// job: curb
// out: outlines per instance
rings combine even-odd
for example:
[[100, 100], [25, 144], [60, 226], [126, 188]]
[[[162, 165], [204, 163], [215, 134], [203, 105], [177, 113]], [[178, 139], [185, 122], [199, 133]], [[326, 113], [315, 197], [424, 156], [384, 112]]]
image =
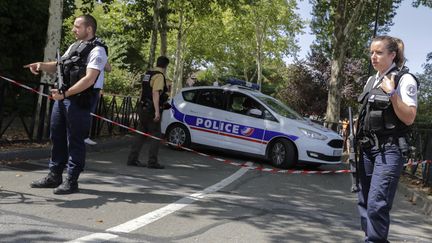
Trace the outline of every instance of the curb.
[[419, 207], [424, 214], [428, 216], [432, 216], [432, 196], [427, 195], [425, 192], [419, 191], [417, 189], [410, 186], [407, 181], [404, 180], [399, 182], [398, 191], [398, 193], [400, 193], [406, 198], [407, 198], [410, 203]]
[[[51, 145], [45, 147], [39, 148], [25, 148], [8, 151], [0, 152], [0, 161], [10, 161], [33, 160], [46, 159], [50, 157]], [[119, 137], [101, 138], [95, 140], [99, 143], [95, 145], [86, 145], [86, 152], [89, 153], [94, 152], [98, 152], [115, 148], [129, 146], [133, 140], [133, 136], [127, 135]]]

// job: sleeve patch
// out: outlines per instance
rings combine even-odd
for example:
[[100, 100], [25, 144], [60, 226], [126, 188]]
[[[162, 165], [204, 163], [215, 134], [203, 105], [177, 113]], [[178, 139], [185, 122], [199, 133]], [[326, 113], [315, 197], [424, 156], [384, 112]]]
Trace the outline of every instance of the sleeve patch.
[[406, 93], [407, 93], [407, 95], [411, 96], [415, 96], [417, 93], [417, 89], [415, 85], [411, 84], [409, 85], [408, 85]]
[[102, 58], [101, 57], [97, 57], [96, 60], [96, 64], [98, 65], [102, 64]]

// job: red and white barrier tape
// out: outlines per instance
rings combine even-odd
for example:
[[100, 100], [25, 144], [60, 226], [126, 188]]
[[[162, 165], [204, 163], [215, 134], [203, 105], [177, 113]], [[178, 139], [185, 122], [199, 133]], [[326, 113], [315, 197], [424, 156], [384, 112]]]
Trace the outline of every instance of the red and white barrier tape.
[[422, 160], [414, 161], [411, 159], [409, 159], [407, 163], [404, 164], [404, 166], [413, 166], [421, 164], [431, 164], [432, 162], [432, 160]]
[[[249, 168], [250, 170], [254, 170], [273, 173], [298, 174], [328, 174], [347, 173], [351, 173], [351, 170], [346, 169], [344, 170], [325, 170], [319, 171], [297, 170], [287, 170], [272, 168], [264, 168], [261, 166], [250, 166], [245, 163], [241, 163], [235, 162], [220, 158], [214, 157], [210, 155], [193, 150], [192, 149], [177, 145], [160, 138], [151, 135], [135, 129], [116, 122], [101, 116], [97, 115], [93, 113], [89, 113], [93, 116], [97, 118], [105, 121], [112, 124], [126, 129], [132, 132], [158, 140], [175, 147], [206, 157], [222, 162], [236, 166]], [[33, 92], [52, 99], [52, 97], [46, 94], [40, 92], [30, 87], [8, 78], [0, 75], [0, 79], [1, 78], [14, 84], [18, 86], [29, 90]], [[432, 162], [427, 160], [414, 162], [410, 161], [403, 166], [410, 166], [422, 163], [430, 163]]]

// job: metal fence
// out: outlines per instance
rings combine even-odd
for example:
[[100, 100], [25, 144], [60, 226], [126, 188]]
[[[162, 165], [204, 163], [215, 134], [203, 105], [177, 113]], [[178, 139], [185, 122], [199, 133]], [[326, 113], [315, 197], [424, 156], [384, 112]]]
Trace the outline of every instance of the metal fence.
[[[53, 101], [36, 93], [21, 88], [0, 79], [0, 145], [15, 143], [30, 142], [45, 142], [49, 140], [49, 136], [50, 118]], [[102, 95], [95, 113], [118, 123], [131, 127], [136, 128], [138, 124], [138, 117], [136, 111], [137, 98], [129, 96], [106, 95]], [[90, 133], [91, 137], [110, 136], [128, 133], [128, 130], [117, 126], [94, 117], [93, 116]], [[46, 84], [30, 83], [26, 85], [37, 91], [47, 94], [50, 86]]]
[[[3, 80], [0, 80], [0, 145], [9, 143], [32, 142], [44, 142], [48, 141], [49, 137], [50, 115], [53, 102], [45, 97], [13, 85]], [[137, 98], [129, 96], [102, 95], [99, 103], [97, 107], [96, 114], [129, 127], [136, 128], [138, 125], [138, 117], [136, 112], [137, 102]], [[411, 143], [415, 149], [411, 157], [415, 161], [432, 160], [432, 124], [415, 124], [410, 135]], [[100, 119], [93, 117], [90, 134], [92, 138], [104, 136], [120, 135], [128, 132], [128, 130], [115, 125]], [[430, 162], [407, 167], [405, 171], [414, 177], [418, 178], [426, 185], [432, 186], [432, 167]], [[25, 84], [40, 92], [48, 93], [49, 86], [45, 84], [29, 83], [31, 84]], [[331, 126], [340, 133], [341, 123], [336, 123]]]

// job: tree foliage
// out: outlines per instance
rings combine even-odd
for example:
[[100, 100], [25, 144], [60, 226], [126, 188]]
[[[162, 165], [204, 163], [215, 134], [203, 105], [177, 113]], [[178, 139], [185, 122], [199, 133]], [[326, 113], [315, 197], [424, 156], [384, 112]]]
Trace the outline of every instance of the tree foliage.
[[29, 74], [29, 72], [24, 72], [23, 65], [39, 60], [43, 60], [43, 48], [45, 44], [47, 26], [48, 22], [48, 14], [49, 0], [34, 1], [22, 0], [2, 0], [0, 3], [0, 65], [0, 72], [4, 75], [9, 75], [20, 80], [38, 80], [34, 76]]
[[[346, 58], [350, 57], [359, 58], [366, 48], [368, 41], [371, 37], [373, 24], [376, 16], [380, 27], [381, 26], [380, 30], [385, 31], [387, 26], [391, 24], [391, 20], [395, 14], [395, 10], [399, 5], [401, 0], [390, 1], [370, 0], [345, 0], [325, 1], [309, 0], [313, 7], [313, 15], [315, 16], [312, 21], [311, 28], [313, 32], [317, 37], [314, 43], [314, 48], [326, 54], [331, 60], [331, 76], [329, 84], [326, 117], [329, 123], [336, 122], [340, 119], [341, 94], [340, 91], [342, 84], [342, 71]], [[379, 9], [381, 11], [376, 15], [376, 4], [382, 2]]]
[[[322, 53], [312, 50], [311, 54], [304, 60], [299, 61], [292, 65], [283, 71], [283, 75], [284, 81], [277, 88], [277, 97], [284, 101], [296, 110], [305, 115], [312, 115], [322, 117], [326, 110], [326, 106], [328, 87], [331, 76], [331, 60]], [[348, 115], [346, 111], [348, 106], [355, 107], [357, 106], [356, 100], [358, 95], [358, 91], [362, 89], [362, 82], [358, 77], [363, 72], [362, 67], [362, 63], [357, 59], [347, 59], [343, 67], [343, 83], [340, 91], [342, 98], [341, 106], [342, 116], [347, 117]]]
[[418, 76], [418, 80], [420, 84], [420, 87], [418, 95], [418, 109], [417, 114], [416, 121], [423, 122], [430, 122], [432, 115], [432, 110], [429, 108], [432, 107], [432, 53], [428, 53], [426, 62], [423, 66], [424, 68], [424, 72]]
[[413, 6], [416, 7], [423, 5], [423, 6], [432, 8], [432, 1], [428, 0], [414, 0], [413, 2]]

